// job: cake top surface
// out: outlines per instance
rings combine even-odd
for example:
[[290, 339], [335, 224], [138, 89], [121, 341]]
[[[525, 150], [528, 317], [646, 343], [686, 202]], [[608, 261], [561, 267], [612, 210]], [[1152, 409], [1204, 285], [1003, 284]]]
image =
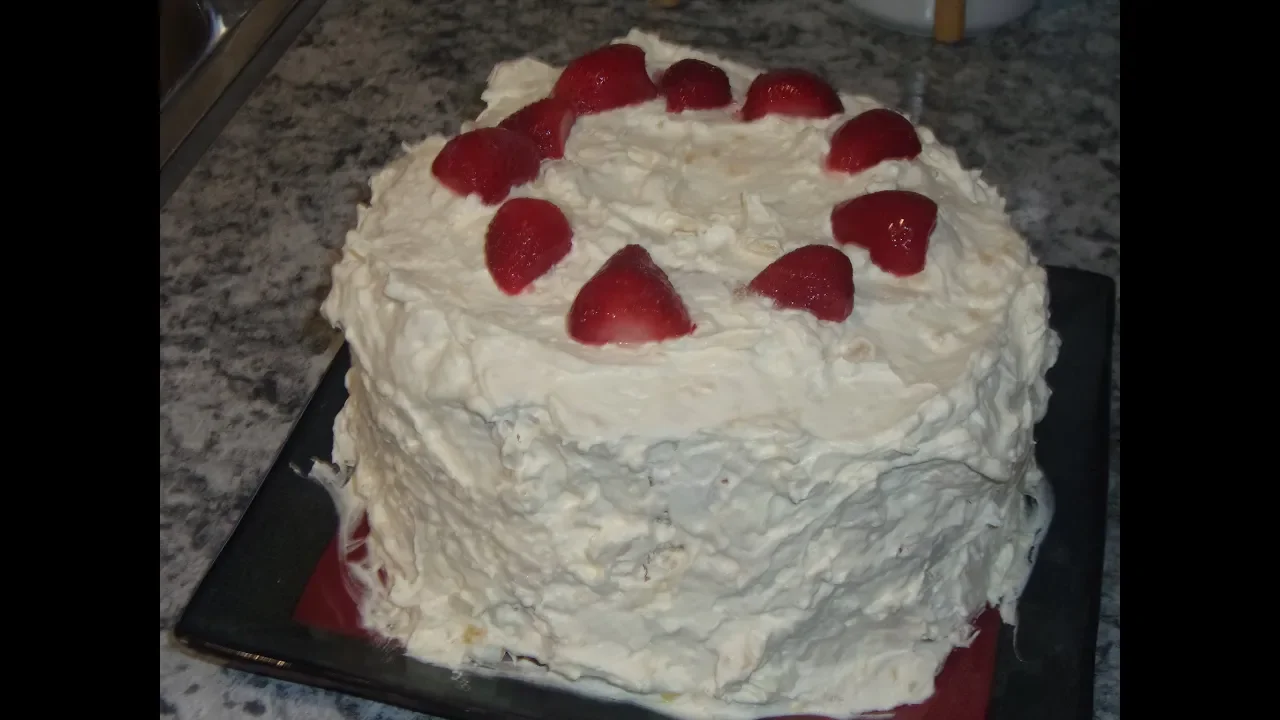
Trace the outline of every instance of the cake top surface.
[[[747, 123], [736, 114], [757, 71], [635, 31], [619, 40], [643, 48], [647, 69], [655, 75], [686, 57], [712, 61], [727, 73], [734, 100], [729, 108], [669, 113], [662, 98], [576, 119], [560, 160], [544, 162], [534, 181], [513, 188], [509, 196], [548, 199], [562, 210], [572, 228], [572, 249], [548, 272], [515, 297], [499, 290], [485, 265], [485, 236], [499, 206], [452, 191], [434, 177], [431, 166], [449, 138], [430, 136], [373, 178], [373, 197], [348, 240], [325, 311], [346, 332], [362, 362], [380, 370], [406, 393], [492, 415], [521, 406], [545, 405], [566, 436], [588, 443], [633, 438], [679, 437], [705, 429], [727, 434], [790, 433], [875, 446], [926, 402], [960, 384], [1001, 330], [1026, 273], [1042, 272], [1004, 212], [1004, 200], [924, 128], [917, 128], [923, 150], [912, 160], [888, 160], [856, 174], [830, 172], [823, 166], [834, 131], [851, 118], [882, 105], [870, 98], [841, 93], [844, 112], [821, 119], [770, 115]], [[697, 330], [665, 342], [626, 346], [585, 346], [566, 333], [566, 314], [581, 288], [615, 252], [632, 243], [645, 248], [684, 301]], [[831, 208], [854, 197], [896, 188], [921, 193], [938, 206], [924, 270], [905, 278], [882, 271], [863, 248], [833, 242]], [[841, 248], [853, 266], [853, 312], [844, 322], [828, 322], [741, 291], [766, 266], [791, 251], [815, 243]], [[493, 126], [552, 91], [561, 70], [529, 57], [497, 65], [483, 94], [487, 109], [463, 130]]]

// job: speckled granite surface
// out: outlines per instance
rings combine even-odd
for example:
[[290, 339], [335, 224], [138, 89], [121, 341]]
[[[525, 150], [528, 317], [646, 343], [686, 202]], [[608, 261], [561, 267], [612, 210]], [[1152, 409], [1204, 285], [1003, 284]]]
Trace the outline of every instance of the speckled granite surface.
[[[843, 3], [818, 0], [688, 0], [677, 10], [652, 9], [644, 0], [500, 0], [482, 3], [329, 0], [162, 210], [160, 245], [160, 716], [184, 718], [409, 719], [412, 713], [215, 667], [174, 647], [170, 631], [195, 586], [230, 532], [330, 358], [333, 338], [313, 321], [332, 259], [354, 217], [354, 207], [367, 176], [397, 154], [400, 144], [434, 132], [451, 132], [482, 108], [478, 95], [493, 64], [528, 53], [558, 64], [635, 26], [657, 32], [670, 41], [696, 45], [757, 66], [799, 65], [819, 69], [843, 89], [865, 92], [910, 110], [1006, 193], [1016, 223], [1046, 262], [1106, 273], [1120, 280], [1119, 2], [1051, 2], [1018, 23], [960, 47], [946, 48], [869, 26]], [[1104, 601], [1098, 641], [1095, 719], [1119, 717], [1119, 338], [1117, 326], [1111, 488]]]

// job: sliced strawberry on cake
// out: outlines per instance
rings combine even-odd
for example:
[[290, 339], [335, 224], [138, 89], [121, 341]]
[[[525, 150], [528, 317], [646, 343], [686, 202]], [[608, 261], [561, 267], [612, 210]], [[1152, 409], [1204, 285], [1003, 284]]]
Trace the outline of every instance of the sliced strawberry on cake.
[[860, 114], [844, 123], [832, 137], [830, 150], [825, 164], [829, 170], [854, 174], [870, 168], [886, 160], [897, 159], [913, 159], [921, 153], [922, 147], [915, 128], [910, 121], [898, 113], [884, 108], [876, 108]]
[[934, 201], [918, 193], [902, 190], [886, 190], [856, 197], [838, 204], [832, 211], [831, 219], [834, 238], [841, 244], [853, 244], [868, 250], [872, 262], [883, 271], [902, 277], [916, 274], [924, 269], [930, 237], [936, 224], [938, 207]]
[[502, 121], [499, 126], [527, 136], [533, 141], [543, 159], [563, 159], [565, 144], [576, 118], [576, 113], [570, 103], [562, 98], [552, 96], [532, 103], [517, 111]]
[[821, 320], [841, 323], [852, 313], [854, 296], [853, 269], [849, 259], [841, 250], [827, 245], [809, 245], [792, 251], [777, 259], [758, 274], [746, 287], [749, 292], [772, 299], [777, 307], [804, 310]]
[[732, 103], [732, 95], [728, 76], [722, 69], [713, 64], [695, 59], [682, 59], [666, 69], [660, 78], [659, 87], [666, 100], [667, 112], [678, 113], [687, 110], [704, 110], [722, 108]]
[[567, 329], [570, 336], [581, 343], [590, 345], [646, 343], [667, 340], [691, 334], [695, 329], [687, 308], [663, 270], [654, 263], [649, 253], [640, 245], [628, 245], [609, 258], [595, 275], [584, 284], [571, 306], [567, 318]]
[[432, 174], [445, 186], [461, 196], [476, 194], [487, 205], [497, 204], [506, 198], [512, 188], [536, 179], [540, 163], [540, 155], [533, 141], [526, 136], [504, 128], [494, 127], [478, 129], [463, 133], [449, 140], [438, 154], [432, 165]]
[[837, 93], [823, 78], [809, 71], [801, 69], [783, 69], [763, 73], [756, 77], [749, 86], [741, 112], [743, 121], [753, 121], [768, 115], [780, 115], [805, 118], [824, 118], [844, 112], [844, 106]]
[[532, 198], [511, 198], [501, 206], [488, 226], [485, 243], [485, 260], [490, 273], [500, 290], [509, 295], [516, 295], [546, 273], [568, 254], [572, 246], [572, 228], [560, 208], [550, 201]]
[[570, 62], [562, 72], [553, 89], [553, 95], [568, 101], [579, 115], [593, 114], [644, 102], [659, 97], [659, 91], [646, 70], [644, 50], [634, 45], [619, 43], [605, 46], [587, 53]]

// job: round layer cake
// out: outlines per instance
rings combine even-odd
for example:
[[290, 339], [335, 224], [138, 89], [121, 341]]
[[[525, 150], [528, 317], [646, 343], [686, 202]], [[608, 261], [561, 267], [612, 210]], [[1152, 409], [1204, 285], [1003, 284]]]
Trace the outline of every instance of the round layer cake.
[[1001, 197], [928, 132], [866, 97], [838, 94], [817, 75], [794, 69], [765, 73], [635, 31], [561, 69], [528, 58], [498, 65], [483, 95], [487, 109], [456, 138], [429, 137], [372, 179], [373, 197], [349, 235], [323, 310], [350, 343], [349, 399], [336, 421], [333, 461], [350, 475], [337, 495], [346, 519], [367, 513], [369, 532], [361, 614], [366, 625], [425, 661], [452, 667], [527, 668], [549, 681], [604, 688], [687, 717], [748, 717], [780, 712], [855, 713], [923, 701], [949, 651], [972, 640], [972, 619], [989, 604], [1010, 621], [1052, 510], [1048, 489], [1034, 462], [1032, 430], [1049, 402], [1045, 378], [1059, 342], [1047, 324], [1046, 275], [1009, 221]]

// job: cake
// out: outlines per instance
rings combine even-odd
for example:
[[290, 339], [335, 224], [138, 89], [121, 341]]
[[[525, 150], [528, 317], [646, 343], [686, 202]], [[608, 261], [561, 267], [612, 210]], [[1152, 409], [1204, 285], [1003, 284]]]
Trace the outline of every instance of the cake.
[[379, 172], [336, 266], [323, 312], [350, 344], [349, 398], [335, 421], [333, 488], [348, 536], [362, 513], [368, 519], [367, 558], [356, 568], [363, 625], [423, 661], [451, 668], [512, 673], [622, 698], [690, 719], [871, 712], [924, 701], [947, 654], [973, 640], [973, 618], [990, 605], [1010, 624], [1052, 511], [1052, 495], [1034, 460], [1032, 430], [1049, 403], [1045, 375], [1057, 356], [1058, 338], [1047, 324], [1046, 273], [1010, 223], [1001, 196], [929, 132], [868, 97], [839, 93], [811, 70], [760, 71], [634, 30], [560, 69], [528, 57], [497, 65], [482, 96], [487, 108], [456, 137], [429, 136]]

